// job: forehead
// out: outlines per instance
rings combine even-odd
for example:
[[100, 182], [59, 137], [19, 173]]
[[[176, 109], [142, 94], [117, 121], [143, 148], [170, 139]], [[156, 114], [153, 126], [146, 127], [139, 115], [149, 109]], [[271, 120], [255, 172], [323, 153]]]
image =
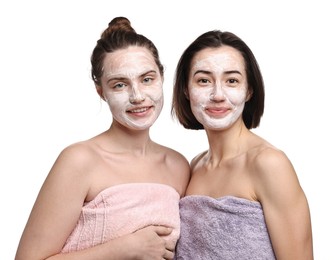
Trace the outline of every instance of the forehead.
[[143, 47], [134, 46], [130, 46], [129, 48], [117, 50], [113, 52], [106, 55], [104, 62], [104, 73], [120, 74], [124, 74], [124, 73], [128, 74], [139, 73], [150, 70], [154, 70], [158, 71], [158, 68], [156, 64], [153, 56], [147, 48]]
[[217, 48], [207, 48], [202, 50], [195, 54], [192, 60], [191, 65], [191, 70], [196, 70], [200, 69], [207, 70], [220, 70], [225, 69], [244, 70], [245, 66], [243, 57], [240, 52], [236, 49], [232, 47], [228, 46], [222, 46]]

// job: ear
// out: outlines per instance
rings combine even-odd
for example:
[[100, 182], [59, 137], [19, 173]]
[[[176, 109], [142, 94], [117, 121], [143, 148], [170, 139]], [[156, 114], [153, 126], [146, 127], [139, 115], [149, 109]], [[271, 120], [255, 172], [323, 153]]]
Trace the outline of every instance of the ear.
[[95, 85], [97, 93], [98, 93], [102, 100], [106, 101], [104, 96], [102, 87], [98, 85]]
[[189, 100], [189, 94], [188, 89], [184, 89], [184, 91], [183, 92], [187, 100]]
[[250, 100], [253, 94], [253, 90], [249, 88], [248, 88], [247, 92], [246, 101], [247, 102]]

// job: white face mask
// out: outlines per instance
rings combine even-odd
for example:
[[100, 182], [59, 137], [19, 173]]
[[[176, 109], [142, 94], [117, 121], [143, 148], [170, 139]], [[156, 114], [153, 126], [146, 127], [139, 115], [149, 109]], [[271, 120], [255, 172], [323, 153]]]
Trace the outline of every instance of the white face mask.
[[143, 130], [149, 128], [157, 119], [163, 107], [163, 100], [162, 79], [158, 68], [151, 53], [146, 48], [140, 47], [128, 47], [130, 48], [120, 50], [107, 54], [104, 63], [104, 73], [102, 79], [102, 93], [109, 106], [114, 119], [126, 127], [137, 130]]
[[189, 97], [192, 111], [197, 120], [207, 129], [222, 130], [228, 128], [236, 122], [241, 117], [247, 97], [248, 88], [244, 60], [241, 54], [234, 48], [228, 46], [224, 46], [219, 48], [208, 48], [201, 51], [194, 56], [191, 66], [189, 82], [188, 88], [189, 92]]

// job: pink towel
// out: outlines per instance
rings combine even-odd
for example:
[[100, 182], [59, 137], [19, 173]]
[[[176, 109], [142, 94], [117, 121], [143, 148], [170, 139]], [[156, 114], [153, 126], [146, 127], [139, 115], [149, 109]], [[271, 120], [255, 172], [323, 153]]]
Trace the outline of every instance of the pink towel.
[[113, 186], [108, 188], [99, 193], [94, 199], [83, 206], [80, 217], [76, 226], [67, 240], [62, 250], [63, 253], [85, 249], [133, 232], [150, 225], [160, 225], [174, 228], [172, 233], [166, 238], [176, 242], [179, 237], [180, 233], [179, 202], [180, 196], [176, 190], [170, 186], [162, 184], [152, 183], [130, 183]]

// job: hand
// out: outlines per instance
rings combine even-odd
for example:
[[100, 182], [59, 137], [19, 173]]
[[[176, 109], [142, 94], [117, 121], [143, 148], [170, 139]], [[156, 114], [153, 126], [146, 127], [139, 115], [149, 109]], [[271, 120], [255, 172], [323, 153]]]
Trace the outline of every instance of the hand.
[[172, 228], [168, 228], [163, 226], [148, 226], [131, 234], [131, 238], [127, 241], [132, 245], [128, 247], [133, 250], [134, 258], [137, 259], [153, 260], [160, 259], [158, 260], [164, 259], [173, 260], [174, 256], [175, 243], [167, 240], [163, 237], [168, 235], [172, 232]]

